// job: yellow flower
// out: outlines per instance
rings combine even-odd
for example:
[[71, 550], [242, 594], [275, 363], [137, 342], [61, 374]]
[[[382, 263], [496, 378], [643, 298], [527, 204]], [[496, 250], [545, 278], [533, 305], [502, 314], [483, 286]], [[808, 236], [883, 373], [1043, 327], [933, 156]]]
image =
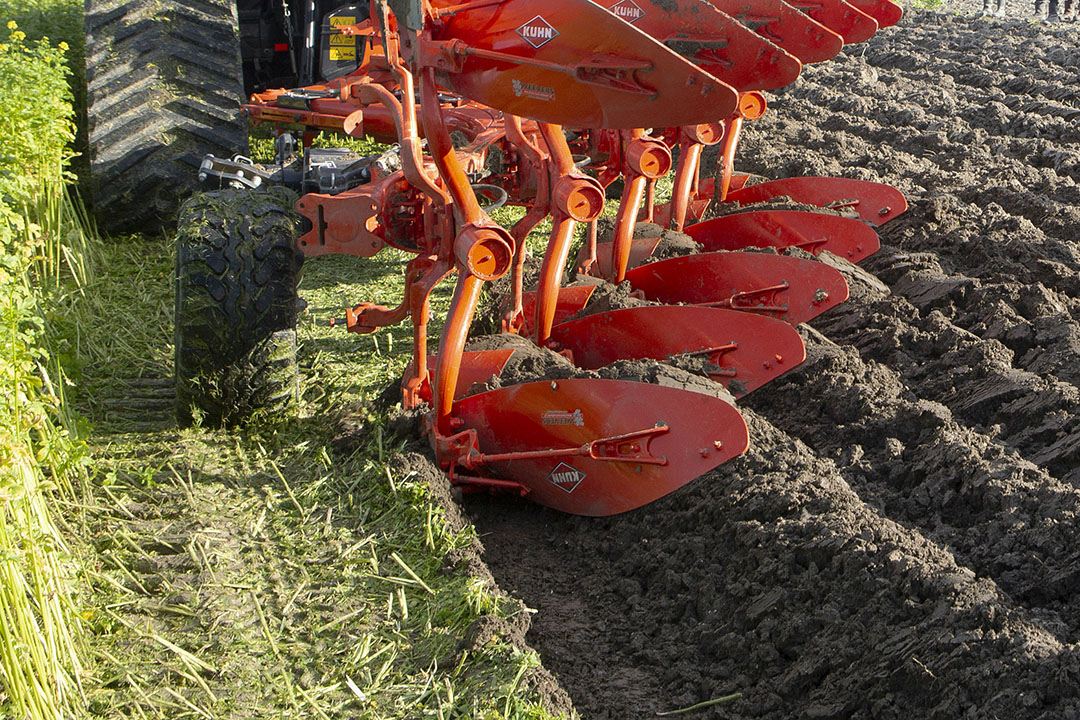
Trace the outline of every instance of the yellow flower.
[[7, 27], [9, 30], [13, 30], [17, 29], [18, 25], [17, 25], [16, 21], [12, 20], [7, 23]]
[[67, 42], [65, 41], [61, 41], [58, 45], [59, 49], [65, 52], [69, 50], [69, 46]]

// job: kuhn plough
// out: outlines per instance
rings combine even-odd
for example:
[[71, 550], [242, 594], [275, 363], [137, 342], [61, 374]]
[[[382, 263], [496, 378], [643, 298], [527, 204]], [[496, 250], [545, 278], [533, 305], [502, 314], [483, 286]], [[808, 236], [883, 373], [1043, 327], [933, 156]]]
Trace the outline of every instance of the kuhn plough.
[[[567, 355], [582, 368], [597, 368], [618, 360], [689, 355], [705, 359], [706, 374], [738, 398], [802, 362], [806, 353], [795, 327], [847, 299], [847, 282], [832, 266], [799, 256], [746, 248], [798, 248], [815, 255], [826, 250], [856, 263], [879, 247], [874, 227], [905, 211], [904, 197], [888, 186], [839, 178], [794, 178], [757, 183], [733, 169], [742, 124], [766, 112], [764, 92], [795, 82], [803, 64], [823, 61], [900, 19], [900, 7], [889, 0], [609, 0], [603, 5], [584, 0], [374, 0], [368, 19], [336, 29], [359, 40], [363, 58], [356, 72], [325, 85], [256, 95], [244, 109], [255, 122], [372, 137], [396, 145], [396, 151], [326, 175], [295, 206], [311, 225], [299, 244], [305, 255], [340, 253], [370, 257], [389, 245], [411, 253], [402, 303], [393, 308], [360, 303], [345, 314], [348, 329], [362, 334], [410, 318], [414, 333], [412, 361], [401, 382], [404, 406], [432, 405], [426, 424], [437, 460], [458, 486], [509, 489], [553, 508], [586, 515], [610, 515], [649, 503], [745, 451], [748, 443], [746, 424], [728, 399], [658, 385], [589, 378], [529, 382], [468, 395], [466, 388], [501, 371], [512, 351], [465, 352], [467, 336], [483, 283], [511, 274], [502, 327]], [[586, 226], [578, 270], [630, 286], [648, 305], [579, 316], [598, 281], [561, 286], [577, 225]], [[633, 236], [641, 220], [688, 233], [701, 251], [650, 263], [660, 238]], [[435, 356], [429, 359], [427, 331], [432, 289], [453, 275], [457, 285]], [[524, 289], [525, 238], [546, 218], [552, 220], [537, 287]], [[610, 242], [600, 242], [597, 229], [608, 187], [619, 179], [623, 187]], [[251, 179], [264, 172], [234, 161], [208, 160], [203, 170], [214, 177]], [[525, 216], [507, 231], [483, 210], [491, 200], [525, 206]], [[674, 169], [672, 199], [657, 204], [657, 182]], [[702, 168], [703, 148], [719, 144], [716, 168]], [[704, 219], [720, 203], [727, 213]]]

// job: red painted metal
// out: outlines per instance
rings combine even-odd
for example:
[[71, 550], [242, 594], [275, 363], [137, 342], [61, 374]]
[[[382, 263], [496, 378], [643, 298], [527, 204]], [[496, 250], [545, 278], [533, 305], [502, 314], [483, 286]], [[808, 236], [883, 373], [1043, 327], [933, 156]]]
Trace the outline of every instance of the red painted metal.
[[421, 212], [424, 197], [406, 181], [403, 172], [398, 171], [370, 183], [333, 195], [310, 193], [304, 195], [295, 205], [297, 212], [311, 223], [311, 229], [299, 239], [298, 244], [305, 256], [332, 254], [346, 254], [372, 258], [387, 243], [400, 248], [414, 251], [419, 248], [408, 245], [424, 233]]
[[702, 0], [604, 0], [603, 5], [612, 12], [727, 84], [740, 91], [775, 89], [792, 84], [802, 68], [799, 59], [750, 30], [730, 16]]
[[[710, 375], [740, 396], [803, 360], [806, 350], [793, 326], [845, 300], [848, 288], [839, 272], [821, 263], [762, 253], [708, 253], [646, 265], [625, 274], [633, 286], [657, 299], [709, 307], [639, 307], [570, 320], [588, 301], [592, 286], [560, 287], [574, 226], [586, 221], [593, 241], [605, 187], [621, 175], [626, 183], [611, 248], [603, 247], [595, 263], [615, 279], [655, 245], [631, 238], [643, 196], [649, 200], [643, 216], [652, 217], [655, 180], [671, 168], [670, 146], [679, 143], [682, 159], [676, 185], [681, 201], [668, 219], [676, 225], [703, 212], [713, 187], [698, 178], [701, 146], [722, 141], [719, 195], [749, 203], [766, 190], [747, 188], [732, 166], [742, 120], [764, 112], [764, 98], [753, 90], [778, 88], [794, 80], [802, 65], [836, 55], [842, 42], [861, 42], [896, 13], [890, 0], [856, 0], [869, 16], [841, 0], [797, 0], [814, 21], [778, 0], [724, 0], [743, 24], [703, 0], [605, 0], [603, 7], [586, 0], [472, 0], [413, 0], [397, 4], [409, 17], [394, 18], [387, 3], [372, 4], [378, 20], [340, 30], [363, 39], [362, 66], [354, 75], [327, 83], [312, 93], [263, 92], [245, 107], [255, 121], [320, 128], [401, 143], [402, 169], [335, 196], [308, 194], [297, 205], [313, 225], [302, 241], [307, 254], [342, 253], [370, 256], [387, 244], [415, 253], [406, 271], [404, 297], [396, 308], [363, 303], [346, 312], [346, 327], [361, 334], [409, 318], [413, 324], [413, 359], [402, 379], [403, 405], [432, 404], [427, 426], [437, 460], [457, 485], [514, 490], [559, 510], [588, 515], [607, 515], [639, 508], [746, 450], [746, 424], [728, 401], [645, 383], [584, 379], [532, 382], [462, 398], [468, 388], [501, 372], [513, 351], [463, 351], [482, 285], [512, 269], [512, 298], [502, 321], [507, 329], [532, 335], [539, 344], [570, 349], [580, 363], [592, 368], [620, 357], [653, 357], [693, 352], [712, 364]], [[775, 213], [742, 213], [740, 229], [709, 230], [711, 244], [798, 244], [812, 251], [835, 247], [848, 257], [868, 251], [871, 235], [845, 217], [816, 221]], [[884, 207], [873, 191], [852, 195], [854, 182], [825, 178], [781, 181], [771, 187], [802, 202], [850, 204], [880, 223], [899, 213], [895, 190]], [[485, 215], [470, 184], [478, 180], [497, 185], [530, 210], [510, 234]], [[553, 225], [536, 293], [521, 292], [524, 237], [548, 214]], [[458, 281], [435, 356], [426, 353], [432, 289], [453, 272]], [[581, 126], [573, 151], [586, 152], [596, 180], [578, 171], [561, 125]]]
[[[757, 176], [747, 173], [733, 172], [730, 182], [729, 192], [742, 189], [753, 179], [761, 180], [762, 176]], [[709, 178], [708, 180], [703, 181], [703, 189], [706, 189], [706, 184], [710, 195], [713, 189], [711, 184], [707, 185], [713, 179]]]
[[878, 31], [878, 23], [869, 15], [859, 10], [844, 0], [790, 0], [789, 3], [815, 20], [843, 37], [845, 44], [861, 43], [873, 36]]
[[767, 201], [779, 197], [788, 197], [794, 202], [840, 210], [849, 209], [857, 213], [860, 218], [878, 227], [906, 211], [908, 202], [897, 189], [886, 184], [838, 177], [796, 177], [776, 180], [744, 187], [727, 195], [727, 202], [737, 202], [744, 205]]
[[[731, 182], [734, 171], [734, 155], [741, 132], [743, 121], [743, 117], [732, 117], [725, 121], [725, 135], [714, 179], [714, 192], [718, 192], [718, 199], [725, 201], [731, 189]], [[716, 185], [717, 182], [721, 183], [717, 189]]]
[[799, 58], [802, 63], [812, 63], [824, 61], [836, 56], [841, 51], [844, 41], [840, 35], [781, 0], [712, 0], [711, 4], [721, 11], [733, 17], [761, 36]]
[[714, 145], [722, 141], [725, 133], [725, 127], [721, 122], [679, 128], [677, 133], [669, 132], [665, 140], [673, 144], [677, 141], [679, 149], [679, 161], [673, 181], [671, 200], [666, 205], [668, 212], [661, 216], [659, 210], [650, 205], [654, 218], [654, 222], [675, 229], [681, 228], [685, 222], [688, 205], [699, 183], [701, 159], [704, 147]]
[[698, 356], [716, 367], [709, 373], [712, 379], [721, 383], [737, 398], [752, 391], [802, 362], [805, 358], [805, 347], [797, 331], [789, 324], [769, 317], [718, 308], [688, 306], [656, 305], [615, 310], [572, 320], [555, 327], [551, 336], [560, 348], [571, 350], [575, 364], [588, 369], [599, 368], [621, 359], [651, 358], [662, 361], [673, 355], [689, 354]]
[[604, 193], [599, 183], [576, 169], [562, 127], [541, 122], [540, 131], [550, 156], [547, 169], [550, 174], [552, 228], [537, 283], [535, 310], [531, 329], [534, 340], [542, 345], [546, 341], [554, 324], [560, 296], [559, 292], [564, 268], [569, 254], [574, 228], [578, 222], [595, 222], [603, 211]]
[[[445, 466], [454, 474], [477, 471], [512, 480], [532, 501], [566, 512], [589, 516], [606, 516], [628, 511], [658, 499], [744, 452], [748, 445], [747, 425], [734, 407], [722, 399], [678, 389], [628, 381], [584, 379], [530, 382], [460, 399], [454, 413], [468, 429], [459, 443], [484, 448], [482, 453], [463, 454]], [[459, 482], [470, 483], [469, 477], [459, 477]]]
[[[711, 177], [700, 178], [697, 190], [693, 194], [688, 202], [685, 217], [685, 221], [695, 221], [702, 218], [715, 197], [715, 178]], [[730, 178], [728, 192], [742, 189], [753, 176], [745, 173], [733, 172]], [[657, 213], [660, 218], [666, 218], [670, 215], [671, 202], [657, 208]], [[665, 222], [658, 221], [662, 226]]]
[[[559, 324], [566, 321], [569, 317], [577, 313], [586, 306], [595, 289], [595, 285], [575, 285], [559, 288], [554, 317], [554, 324]], [[524, 325], [520, 334], [525, 335], [532, 335], [532, 323], [536, 310], [537, 292], [531, 291], [524, 293], [522, 298]]]
[[[703, 246], [702, 252], [741, 250], [752, 247], [773, 247], [777, 248], [798, 247], [815, 255], [826, 250], [853, 263], [859, 262], [880, 249], [880, 241], [874, 228], [860, 219], [821, 213], [782, 210], [778, 211], [746, 211], [718, 217], [686, 227], [683, 231]], [[632, 238], [627, 267], [638, 267], [654, 253], [660, 241], [660, 237], [639, 237]], [[602, 277], [609, 275], [612, 250], [611, 243], [599, 243], [592, 274]]]
[[884, 28], [897, 24], [903, 16], [903, 10], [902, 6], [890, 0], [849, 0], [850, 3], [861, 11], [871, 16], [878, 22], [879, 28]]
[[626, 280], [636, 289], [643, 291], [647, 298], [666, 303], [702, 304], [764, 314], [794, 325], [807, 321], [846, 300], [848, 296], [848, 286], [842, 275], [832, 267], [816, 261], [757, 252], [723, 252], [698, 254], [673, 258], [641, 266], [626, 273]]
[[588, 0], [520, 0], [510, 3], [465, 5], [432, 27], [432, 41], [422, 45], [423, 63], [438, 69], [440, 84], [472, 99], [502, 111], [551, 123], [583, 127], [628, 128], [647, 126], [663, 127], [703, 122], [730, 114], [738, 104], [736, 90], [674, 53], [644, 33]]
[[[611, 257], [607, 279], [614, 284], [622, 283], [627, 266], [635, 226], [638, 219], [640, 206], [649, 181], [661, 177], [670, 168], [671, 156], [667, 148], [654, 139], [646, 137], [643, 130], [624, 131], [623, 143], [627, 150], [623, 155], [622, 173], [624, 177], [624, 185], [613, 231], [613, 241], [611, 247]], [[652, 156], [654, 161], [644, 164], [639, 160]], [[642, 152], [634, 153], [629, 150], [634, 147], [643, 148]], [[665, 162], [661, 160], [661, 148], [666, 155]], [[648, 146], [649, 152], [643, 151]]]
[[685, 228], [684, 232], [702, 245], [704, 251], [739, 250], [751, 247], [799, 248], [816, 255], [826, 250], [855, 264], [880, 249], [880, 241], [873, 227], [859, 219], [814, 212], [787, 210], [761, 210], [735, 213], [714, 218]]
[[[514, 351], [510, 348], [501, 350], [477, 351], [467, 351], [463, 352], [460, 363], [460, 371], [457, 379], [454, 397], [459, 399], [473, 384], [486, 382], [493, 377], [501, 374]], [[430, 383], [426, 378], [418, 392], [421, 399], [430, 404], [433, 399]], [[428, 366], [434, 366], [436, 362], [436, 356], [428, 356]]]
[[538, 135], [526, 136], [519, 117], [512, 115], [506, 115], [507, 138], [514, 150], [518, 160], [518, 185], [534, 185], [536, 189], [531, 206], [511, 229], [511, 234], [516, 243], [514, 261], [512, 268], [510, 297], [501, 319], [501, 329], [505, 332], [522, 333], [526, 324], [536, 311], [534, 305], [526, 316], [523, 303], [523, 281], [527, 247], [525, 242], [528, 235], [550, 212], [551, 188], [548, 167], [549, 157], [546, 151], [546, 145]]

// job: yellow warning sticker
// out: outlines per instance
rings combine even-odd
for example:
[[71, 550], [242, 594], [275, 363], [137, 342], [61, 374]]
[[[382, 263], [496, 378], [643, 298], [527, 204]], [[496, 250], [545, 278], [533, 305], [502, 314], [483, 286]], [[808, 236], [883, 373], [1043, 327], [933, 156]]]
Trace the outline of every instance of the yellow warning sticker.
[[356, 51], [355, 47], [343, 48], [345, 47], [329, 47], [329, 57], [330, 61], [356, 60]]
[[330, 26], [341, 26], [356, 25], [356, 16], [339, 16], [330, 18]]
[[355, 47], [356, 40], [356, 36], [348, 35], [335, 34], [329, 36], [331, 46], [350, 46]]

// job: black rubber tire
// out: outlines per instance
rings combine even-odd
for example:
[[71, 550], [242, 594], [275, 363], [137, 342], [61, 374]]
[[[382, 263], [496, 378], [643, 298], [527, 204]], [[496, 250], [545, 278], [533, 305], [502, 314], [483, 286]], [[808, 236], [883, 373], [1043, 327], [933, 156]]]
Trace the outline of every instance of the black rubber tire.
[[206, 152], [225, 158], [248, 151], [248, 127], [238, 111], [243, 97], [242, 72], [235, 0], [173, 0], [167, 4], [152, 0], [85, 0], [87, 92], [92, 202], [100, 226], [109, 233], [157, 232], [173, 226], [180, 201], [198, 190], [197, 169]]
[[178, 421], [185, 426], [198, 417], [206, 425], [236, 425], [275, 420], [288, 415], [297, 401], [299, 382], [296, 355], [297, 290], [304, 255], [297, 248], [300, 220], [292, 208], [296, 195], [282, 188], [255, 191], [230, 189], [195, 195], [181, 206], [178, 228], [175, 297], [175, 371]]

